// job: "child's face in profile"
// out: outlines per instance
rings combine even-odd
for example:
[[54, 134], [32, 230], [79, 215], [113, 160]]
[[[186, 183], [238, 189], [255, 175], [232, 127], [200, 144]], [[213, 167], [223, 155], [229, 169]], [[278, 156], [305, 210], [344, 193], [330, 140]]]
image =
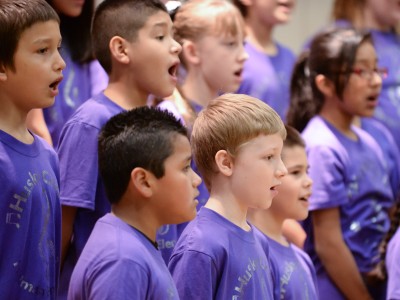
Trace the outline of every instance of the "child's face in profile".
[[355, 61], [347, 84], [343, 93], [343, 101], [338, 100], [338, 109], [344, 113], [356, 116], [369, 117], [373, 116], [375, 109], [378, 104], [378, 99], [381, 89], [382, 83], [382, 79], [378, 73], [377, 75], [377, 59], [374, 47], [370, 42], [364, 42], [359, 47], [356, 53]]
[[43, 108], [51, 106], [54, 102], [55, 97], [58, 93], [58, 85], [62, 79], [62, 71], [65, 67], [65, 61], [60, 57], [59, 49], [61, 42], [61, 37], [58, 23], [53, 20], [36, 23], [22, 32], [14, 57], [14, 63], [15, 71], [8, 68], [5, 69], [4, 73], [0, 78], [12, 95], [13, 100], [22, 110], [27, 111], [34, 108]]
[[179, 54], [182, 48], [173, 38], [172, 33], [172, 22], [169, 15], [163, 11], [159, 11], [149, 17], [144, 26], [138, 32], [138, 36], [134, 42], [128, 44], [126, 51], [129, 58], [129, 64], [131, 84], [137, 90], [142, 93], [142, 98], [147, 100], [148, 94], [152, 94], [158, 97], [163, 98], [171, 95], [177, 83], [177, 71], [179, 63]]
[[163, 224], [174, 224], [186, 222], [192, 220], [196, 214], [196, 207], [199, 202], [195, 199], [199, 194], [197, 187], [201, 182], [200, 177], [191, 169], [191, 149], [188, 138], [179, 133], [172, 137], [173, 152], [164, 162], [164, 176], [157, 180], [156, 194], [158, 195], [157, 200], [158, 214], [162, 219]]
[[294, 146], [292, 147], [284, 147], [282, 154], [283, 161], [287, 169], [288, 173], [286, 176], [281, 179], [282, 184], [278, 188], [279, 193], [274, 199], [270, 209], [271, 213], [280, 215], [282, 219], [291, 218], [299, 221], [305, 219], [308, 215], [308, 207], [309, 205], [308, 200], [311, 194], [312, 181], [307, 172], [308, 170], [308, 165], [306, 153], [304, 148], [300, 146]]
[[244, 64], [248, 56], [244, 48], [244, 34], [240, 32], [235, 36], [225, 34], [215, 35], [207, 35], [194, 43], [197, 51], [198, 51], [199, 67], [202, 76], [211, 93], [217, 95], [221, 93], [236, 92], [242, 81], [242, 72]]
[[272, 200], [278, 193], [277, 187], [281, 184], [282, 178], [287, 171], [281, 159], [281, 154], [283, 143], [282, 137], [277, 133], [272, 135], [260, 135], [248, 141], [239, 147], [237, 155], [234, 157], [232, 178], [231, 179], [231, 189], [236, 198], [236, 201], [248, 207], [253, 208], [266, 209], [270, 207]]

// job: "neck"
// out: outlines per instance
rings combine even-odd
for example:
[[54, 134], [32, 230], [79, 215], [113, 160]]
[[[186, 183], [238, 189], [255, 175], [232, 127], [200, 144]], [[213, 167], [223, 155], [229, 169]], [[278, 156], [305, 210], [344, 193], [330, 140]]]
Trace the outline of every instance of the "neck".
[[268, 210], [250, 209], [248, 215], [248, 220], [262, 232], [269, 237], [282, 245], [287, 246], [288, 244], [287, 240], [284, 238], [282, 229], [283, 223], [285, 219], [280, 217], [279, 215], [272, 212]]
[[26, 123], [27, 113], [29, 112], [23, 112], [15, 105], [13, 101], [7, 101], [7, 97], [3, 96], [0, 99], [1, 103], [0, 114], [0, 129], [20, 141], [24, 143], [29, 144], [33, 143], [34, 139], [30, 132], [28, 131]]
[[199, 105], [204, 107], [207, 106], [208, 102], [218, 96], [218, 91], [211, 88], [206, 82], [204, 78], [201, 74], [198, 69], [193, 69], [188, 72], [184, 82], [181, 87], [183, 94], [187, 100], [192, 101]]
[[249, 231], [250, 227], [247, 221], [247, 216], [248, 206], [244, 203], [243, 199], [237, 199], [232, 192], [228, 178], [224, 177], [220, 174], [216, 174], [213, 178], [212, 188], [210, 193], [210, 197], [205, 206], [207, 208], [211, 209], [230, 221], [244, 230]]
[[275, 55], [277, 52], [277, 48], [272, 38], [273, 34], [273, 26], [266, 26], [258, 21], [257, 18], [250, 18], [250, 17], [246, 19], [246, 34], [247, 32], [246, 40], [251, 44], [259, 51], [265, 53], [269, 55]]
[[104, 92], [105, 95], [114, 102], [125, 110], [129, 110], [138, 107], [147, 105], [147, 99], [149, 95], [148, 93], [132, 86], [129, 82], [121, 77], [119, 78], [115, 78], [116, 76], [112, 77], [114, 78], [110, 77], [109, 83], [107, 87]]
[[156, 233], [161, 224], [158, 224], [151, 211], [147, 209], [146, 205], [134, 204], [133, 205], [132, 200], [123, 199], [117, 204], [112, 205], [112, 213], [121, 220], [145, 234], [148, 238], [154, 242], [156, 241]]
[[[327, 99], [326, 99], [324, 104], [319, 114], [322, 117], [337, 129], [343, 134], [351, 139], [356, 139], [356, 136], [352, 130], [351, 126], [354, 121], [355, 117], [352, 115], [344, 113], [338, 109], [337, 110], [337, 105]], [[333, 100], [336, 101], [341, 101], [339, 100]]]

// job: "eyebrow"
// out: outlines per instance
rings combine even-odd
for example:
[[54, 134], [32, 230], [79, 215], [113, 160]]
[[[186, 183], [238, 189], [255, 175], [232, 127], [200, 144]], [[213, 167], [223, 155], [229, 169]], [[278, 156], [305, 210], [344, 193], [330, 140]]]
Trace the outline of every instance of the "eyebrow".
[[[46, 43], [50, 43], [54, 40], [51, 38], [47, 38], [48, 37], [44, 38], [39, 38], [33, 41], [33, 44], [41, 44]], [[59, 43], [63, 42], [62, 41], [61, 37], [58, 42]]]

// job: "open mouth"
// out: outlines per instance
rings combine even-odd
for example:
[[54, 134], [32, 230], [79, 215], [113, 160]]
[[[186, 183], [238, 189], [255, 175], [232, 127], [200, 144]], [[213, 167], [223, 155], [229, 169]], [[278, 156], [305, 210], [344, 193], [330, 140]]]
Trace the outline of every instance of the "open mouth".
[[176, 63], [172, 65], [168, 70], [168, 72], [171, 76], [176, 77], [178, 69], [179, 63]]
[[61, 77], [59, 78], [49, 85], [49, 86], [52, 90], [56, 90], [58, 86], [62, 80], [63, 78]]
[[240, 77], [241, 77], [242, 73], [243, 70], [241, 69], [235, 72], [234, 73], [235, 76]]
[[377, 101], [378, 97], [377, 95], [373, 95], [366, 98], [368, 99], [366, 100], [371, 101], [375, 101], [373, 102]]
[[301, 201], [309, 202], [308, 201], [308, 197], [302, 197], [298, 199]]

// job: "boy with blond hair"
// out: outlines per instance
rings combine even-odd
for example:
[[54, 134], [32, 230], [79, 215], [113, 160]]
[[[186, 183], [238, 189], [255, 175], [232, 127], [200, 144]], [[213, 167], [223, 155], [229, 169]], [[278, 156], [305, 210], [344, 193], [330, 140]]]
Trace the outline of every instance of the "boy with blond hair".
[[286, 133], [284, 125], [278, 114], [268, 105], [257, 99], [244, 95], [225, 94], [211, 101], [199, 115], [194, 124], [191, 139], [195, 162], [210, 193], [210, 197], [195, 219], [186, 227], [176, 245], [169, 263], [169, 268], [176, 284], [181, 299], [273, 299], [273, 285], [269, 259], [264, 250], [269, 247], [258, 242], [256, 238], [256, 228], [246, 221], [248, 208], [267, 209], [276, 193], [281, 179], [287, 172], [281, 158], [281, 152]]
[[157, 0], [104, 0], [96, 9], [92, 25], [92, 37], [95, 56], [109, 75], [109, 83], [104, 92], [90, 99], [80, 106], [64, 127], [61, 134], [58, 151], [60, 159], [62, 215], [63, 219], [62, 258], [64, 262], [61, 278], [62, 293], [66, 293], [71, 272], [97, 220], [111, 210], [104, 191], [103, 183], [100, 179], [98, 169], [97, 138], [101, 128], [111, 117], [123, 111], [146, 105], [147, 99], [150, 93], [159, 97], [165, 97], [173, 93], [177, 80], [176, 74], [181, 46], [172, 38], [172, 22], [163, 3]]

